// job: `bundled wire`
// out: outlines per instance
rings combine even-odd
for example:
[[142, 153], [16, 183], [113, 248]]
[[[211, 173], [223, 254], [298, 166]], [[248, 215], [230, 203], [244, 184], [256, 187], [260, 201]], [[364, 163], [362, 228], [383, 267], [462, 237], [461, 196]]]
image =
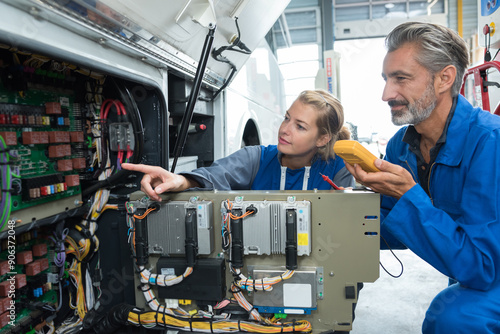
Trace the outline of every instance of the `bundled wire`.
[[50, 236], [49, 238], [54, 244], [54, 263], [59, 270], [59, 278], [63, 277], [64, 270], [64, 266], [66, 259], [66, 257], [64, 241], [70, 229], [66, 228], [62, 230], [61, 235], [59, 235], [55, 232], [53, 232], [54, 236]]
[[235, 276], [240, 279], [235, 281], [235, 285], [242, 289], [249, 291], [249, 292], [254, 291], [271, 291], [274, 285], [292, 277], [294, 273], [294, 270], [289, 270], [285, 271], [282, 275], [274, 277], [258, 279], [250, 279], [244, 276], [239, 269], [234, 269], [235, 273]]
[[[138, 272], [140, 273], [140, 277], [141, 283], [148, 284], [156, 285], [164, 287], [171, 286], [180, 283], [184, 278], [189, 276], [193, 271], [193, 267], [187, 267], [184, 273], [178, 276], [174, 275], [169, 275], [153, 274], [143, 266], [138, 266]], [[132, 252], [135, 258], [136, 251], [135, 250], [135, 233], [134, 224], [136, 218], [142, 220], [148, 216], [151, 212], [156, 210], [155, 206], [147, 209], [144, 213], [140, 215], [134, 214], [134, 209], [132, 205], [128, 202], [124, 205], [128, 213], [128, 217], [127, 224], [129, 228], [129, 243], [130, 243]]]
[[142, 312], [137, 309], [133, 309], [128, 316], [128, 322], [137, 326], [142, 326], [146, 328], [163, 327], [185, 331], [193, 331], [207, 333], [224, 333], [239, 332], [264, 333], [280, 333], [303, 332], [309, 332], [313, 329], [308, 321], [303, 320], [291, 322], [279, 323], [270, 323], [263, 324], [250, 321], [232, 320], [223, 315], [219, 316], [214, 315], [208, 318], [202, 313], [187, 317], [178, 316], [174, 316], [158, 311], [150, 311]]
[[70, 308], [76, 310], [77, 313], [80, 319], [84, 320], [83, 319], [88, 310], [85, 301], [85, 294], [84, 287], [82, 281], [81, 262], [74, 259], [68, 271], [71, 281], [76, 288], [77, 292], [76, 293], [76, 299], [74, 304], [72, 294], [70, 294], [70, 299], [69, 304]]
[[151, 289], [150, 285], [146, 284], [142, 284], [140, 288], [145, 298], [146, 302], [151, 309], [155, 311], [176, 316], [189, 316], [189, 313], [178, 307], [174, 309], [165, 307], [165, 306], [159, 304], [158, 300], [154, 294], [153, 290]]
[[231, 245], [232, 241], [231, 232], [231, 220], [238, 220], [249, 216], [255, 213], [255, 211], [249, 210], [239, 216], [232, 214], [233, 205], [231, 201], [227, 200], [223, 202], [224, 208], [222, 211], [222, 247], [225, 252], [228, 253], [229, 261], [229, 267], [235, 279], [231, 286], [230, 290], [240, 307], [249, 312], [250, 319], [251, 319], [268, 325], [274, 323], [269, 319], [262, 317], [258, 311], [247, 301], [242, 292], [244, 290], [249, 292], [256, 291], [270, 291], [273, 289], [273, 285], [280, 283], [287, 279], [291, 278], [294, 274], [294, 270], [288, 270], [279, 276], [256, 279], [250, 279], [244, 276], [239, 268], [233, 267], [232, 249]]
[[81, 328], [83, 327], [82, 323], [82, 319], [76, 316], [77, 317], [70, 318], [64, 321], [55, 331], [56, 334], [69, 333], [80, 333]]
[[193, 271], [193, 267], [187, 267], [185, 271], [182, 275], [177, 276], [173, 275], [165, 275], [153, 274], [142, 266], [139, 267], [141, 279], [141, 283], [146, 283], [160, 286], [165, 287], [175, 285], [181, 282], [185, 278], [189, 276]]

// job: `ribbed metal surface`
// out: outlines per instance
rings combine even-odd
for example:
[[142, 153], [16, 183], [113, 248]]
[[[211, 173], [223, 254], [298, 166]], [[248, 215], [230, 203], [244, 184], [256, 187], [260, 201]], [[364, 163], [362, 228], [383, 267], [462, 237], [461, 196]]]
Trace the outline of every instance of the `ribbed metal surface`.
[[273, 236], [271, 242], [271, 254], [280, 254], [283, 248], [282, 239], [283, 233], [281, 227], [281, 221], [280, 206], [276, 204], [272, 204], [270, 207], [271, 235]]

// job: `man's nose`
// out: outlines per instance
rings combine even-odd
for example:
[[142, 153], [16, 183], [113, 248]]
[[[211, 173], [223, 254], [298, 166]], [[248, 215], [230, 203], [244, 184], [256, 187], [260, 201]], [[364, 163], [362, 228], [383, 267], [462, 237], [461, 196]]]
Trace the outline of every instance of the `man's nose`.
[[384, 88], [382, 96], [382, 100], [386, 102], [392, 100], [396, 99], [397, 95], [396, 91], [392, 85], [388, 82], [386, 82]]

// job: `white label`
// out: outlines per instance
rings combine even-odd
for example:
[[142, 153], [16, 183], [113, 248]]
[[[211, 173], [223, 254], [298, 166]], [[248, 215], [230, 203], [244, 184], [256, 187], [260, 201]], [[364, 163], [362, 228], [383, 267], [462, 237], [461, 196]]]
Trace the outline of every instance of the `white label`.
[[284, 283], [283, 286], [283, 296], [284, 300], [283, 301], [284, 307], [299, 307], [312, 308], [312, 286], [309, 284], [300, 284]]

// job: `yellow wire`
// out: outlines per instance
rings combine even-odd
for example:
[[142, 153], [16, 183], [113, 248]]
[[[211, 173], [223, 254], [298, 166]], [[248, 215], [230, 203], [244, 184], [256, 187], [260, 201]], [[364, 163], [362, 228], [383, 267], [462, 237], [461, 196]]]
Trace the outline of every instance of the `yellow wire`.
[[[128, 321], [136, 325], [156, 326], [156, 324], [184, 329], [212, 330], [220, 332], [228, 332], [243, 331], [255, 333], [277, 333], [300, 332], [310, 332], [312, 329], [311, 323], [305, 320], [301, 320], [294, 322], [288, 322], [281, 324], [276, 324], [262, 325], [256, 322], [223, 320], [213, 320], [200, 317], [195, 317], [185, 320], [158, 312], [151, 311], [138, 314], [132, 310], [128, 316]], [[202, 319], [206, 319], [206, 321], [199, 321]], [[189, 321], [195, 319], [198, 321]]]

